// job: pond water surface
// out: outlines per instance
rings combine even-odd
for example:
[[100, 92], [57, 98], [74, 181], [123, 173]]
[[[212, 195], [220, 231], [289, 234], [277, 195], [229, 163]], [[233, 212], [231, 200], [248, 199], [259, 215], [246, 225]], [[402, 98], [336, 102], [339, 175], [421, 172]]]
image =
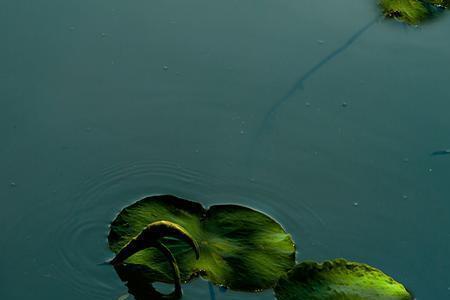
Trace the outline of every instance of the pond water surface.
[[[4, 0], [0, 3], [0, 234], [0, 299], [117, 299], [128, 291], [111, 267], [100, 264], [113, 256], [107, 247], [108, 224], [123, 207], [147, 195], [167, 193], [208, 204], [237, 203], [262, 210], [281, 222], [298, 242], [298, 260], [343, 257], [377, 266], [409, 287], [419, 299], [450, 299], [450, 155], [430, 156], [432, 152], [450, 148], [450, 99], [449, 95], [450, 49], [450, 14], [417, 28], [381, 19], [374, 0], [297, 0], [275, 1], [160, 0], [110, 1]], [[208, 283], [200, 279], [184, 287], [185, 300], [209, 299]], [[216, 299], [273, 299], [272, 290], [253, 295], [232, 292], [220, 293], [216, 288]]]

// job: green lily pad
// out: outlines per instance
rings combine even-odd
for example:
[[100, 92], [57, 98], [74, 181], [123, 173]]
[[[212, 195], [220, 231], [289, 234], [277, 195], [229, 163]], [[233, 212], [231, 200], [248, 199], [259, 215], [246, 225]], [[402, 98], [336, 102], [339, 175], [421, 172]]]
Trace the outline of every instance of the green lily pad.
[[[122, 210], [116, 219], [112, 222], [108, 239], [110, 248], [113, 252], [118, 253], [145, 229], [149, 224], [160, 221], [165, 221], [175, 224], [187, 232], [198, 246], [199, 254], [198, 260], [191, 244], [186, 243], [186, 239], [161, 238], [161, 243], [170, 250], [176, 261], [179, 269], [181, 281], [186, 283], [192, 278], [200, 275], [214, 283], [236, 290], [247, 291], [256, 291], [273, 287], [281, 276], [285, 274], [295, 265], [295, 246], [290, 235], [275, 221], [267, 215], [246, 207], [235, 205], [215, 205], [206, 210], [201, 204], [171, 196], [165, 195], [145, 198]], [[125, 260], [125, 265], [139, 271], [150, 282], [173, 282], [173, 270], [160, 250], [153, 248], [147, 248], [132, 255]]]
[[350, 262], [343, 259], [337, 259], [319, 264], [314, 262], [305, 262], [298, 265], [286, 275], [281, 278], [275, 289], [275, 293], [278, 300], [412, 300], [414, 298], [404, 286], [379, 270], [368, 265], [354, 262]]
[[450, 3], [450, 1], [448, 0], [428, 0], [428, 2], [436, 6], [439, 6], [444, 8], [448, 8], [448, 7]]
[[422, 23], [424, 21], [432, 18], [438, 14], [444, 9], [448, 8], [449, 4], [449, 0], [379, 0], [379, 4], [382, 9], [385, 16], [389, 18], [393, 18], [406, 23], [414, 25]]
[[[123, 268], [121, 273], [119, 267], [124, 265], [125, 260], [144, 249], [152, 248], [157, 250], [164, 255], [171, 268], [175, 287], [173, 292], [166, 295], [158, 293], [162, 298], [171, 299], [179, 299], [182, 295], [181, 280], [179, 268], [176, 260], [171, 251], [162, 243], [163, 238], [170, 237], [184, 241], [191, 246], [192, 250], [195, 252], [197, 261], [199, 258], [199, 247], [197, 243], [185, 229], [179, 225], [166, 221], [157, 221], [148, 225], [135, 237], [130, 240], [116, 255], [110, 262], [115, 268], [121, 278], [127, 277], [131, 277], [131, 279], [127, 280], [129, 288], [133, 283], [131, 281], [138, 283], [143, 281], [139, 279], [137, 280], [133, 279], [134, 271]], [[135, 277], [143, 277], [139, 275]]]

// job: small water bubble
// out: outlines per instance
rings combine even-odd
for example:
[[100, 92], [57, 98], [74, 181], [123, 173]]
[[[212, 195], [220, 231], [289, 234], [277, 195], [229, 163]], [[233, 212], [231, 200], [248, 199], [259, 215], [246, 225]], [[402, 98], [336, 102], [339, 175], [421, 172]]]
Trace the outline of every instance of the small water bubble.
[[402, 194], [402, 197], [404, 200], [408, 199], [408, 195], [404, 194], [403, 196]]
[[354, 206], [356, 207], [360, 205], [359, 204], [358, 202], [354, 202], [353, 205]]
[[240, 133], [242, 135], [246, 132], [243, 130], [241, 130]]
[[344, 108], [348, 107], [348, 103], [346, 102], [344, 102], [340, 105]]
[[10, 182], [10, 187], [15, 187], [18, 185], [14, 182]]
[[103, 32], [104, 33], [102, 33], [99, 35], [103, 38], [106, 38], [107, 36], [107, 34]]
[[310, 107], [311, 105], [311, 103], [310, 102], [306, 102], [305, 105], [306, 107]]
[[166, 71], [170, 68], [166, 65], [164, 65], [163, 68], [164, 71]]
[[429, 172], [431, 173], [433, 170], [432, 168], [429, 168], [428, 171]]
[[321, 45], [325, 43], [325, 41], [320, 39], [316, 41], [318, 42], [317, 43]]

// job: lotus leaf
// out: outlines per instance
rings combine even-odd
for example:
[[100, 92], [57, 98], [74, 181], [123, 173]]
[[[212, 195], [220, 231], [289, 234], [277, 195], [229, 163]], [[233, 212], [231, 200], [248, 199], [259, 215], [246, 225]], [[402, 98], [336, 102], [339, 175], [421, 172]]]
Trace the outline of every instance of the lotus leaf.
[[[123, 209], [112, 223], [108, 240], [111, 249], [130, 271], [138, 272], [150, 282], [160, 281], [170, 283], [176, 281], [173, 266], [168, 262], [167, 255], [152, 243], [150, 249], [146, 245], [137, 247], [133, 246], [146, 235], [159, 242], [170, 251], [176, 261], [181, 281], [188, 282], [191, 278], [201, 275], [215, 284], [242, 291], [257, 291], [273, 287], [281, 276], [287, 273], [295, 264], [295, 246], [290, 235], [275, 221], [265, 214], [249, 208], [237, 205], [215, 205], [206, 210], [201, 204], [167, 195], [145, 198]], [[165, 226], [163, 232], [159, 235], [152, 229], [154, 225]], [[199, 254], [198, 261], [194, 250], [198, 247]], [[195, 242], [188, 242], [191, 238]]]
[[[197, 261], [199, 258], [199, 248], [196, 242], [184, 228], [176, 224], [166, 221], [157, 221], [144, 228], [140, 234], [130, 240], [117, 254], [111, 262], [111, 264], [115, 266], [121, 278], [128, 275], [121, 275], [118, 267], [123, 266], [124, 261], [130, 257], [144, 249], [151, 248], [159, 250], [165, 257], [170, 265], [175, 286], [174, 292], [168, 295], [159, 294], [166, 297], [176, 299], [180, 298], [182, 294], [180, 273], [177, 262], [171, 251], [162, 243], [162, 239], [166, 237], [172, 237], [187, 242], [195, 252]], [[128, 273], [125, 270], [122, 274]], [[130, 274], [134, 274], [132, 270]], [[130, 280], [126, 281], [130, 284]]]
[[305, 262], [297, 265], [286, 275], [282, 277], [275, 288], [275, 293], [278, 300], [410, 300], [414, 299], [413, 297], [404, 286], [379, 270], [368, 265], [354, 262], [350, 262], [343, 259], [338, 259], [319, 264], [314, 262]]

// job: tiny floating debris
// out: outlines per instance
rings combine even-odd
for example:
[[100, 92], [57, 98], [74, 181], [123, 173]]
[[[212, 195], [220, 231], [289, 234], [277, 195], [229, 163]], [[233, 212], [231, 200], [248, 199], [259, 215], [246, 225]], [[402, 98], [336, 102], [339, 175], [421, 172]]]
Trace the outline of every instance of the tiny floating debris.
[[450, 149], [444, 149], [446, 150], [442, 150], [436, 151], [431, 153], [431, 156], [437, 156], [446, 155], [450, 155]]

